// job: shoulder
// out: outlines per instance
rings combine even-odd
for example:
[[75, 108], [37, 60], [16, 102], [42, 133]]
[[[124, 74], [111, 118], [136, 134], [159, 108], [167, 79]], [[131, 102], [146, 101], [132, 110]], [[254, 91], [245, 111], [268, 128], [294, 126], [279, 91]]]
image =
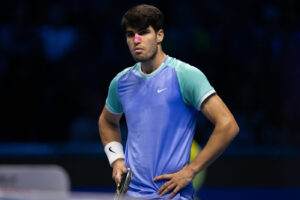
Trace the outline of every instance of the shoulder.
[[116, 75], [115, 76], [112, 81], [113, 82], [118, 82], [118, 81], [120, 78], [121, 77], [131, 72], [132, 71], [137, 69], [138, 65], [138, 63], [137, 63], [134, 65], [126, 68], [121, 71]]
[[193, 66], [188, 63], [178, 59], [174, 58], [171, 57], [169, 62], [168, 65], [173, 68], [174, 68], [177, 73], [192, 73], [196, 72], [197, 73], [201, 72], [202, 73], [199, 69]]
[[175, 58], [171, 58], [169, 61], [168, 66], [174, 68], [180, 81], [183, 79], [189, 80], [192, 79], [198, 79], [199, 77], [203, 77], [205, 76], [202, 71], [194, 66], [191, 65], [185, 62]]
[[205, 75], [197, 68], [185, 62], [176, 59], [172, 59], [174, 60], [170, 61], [170, 66], [174, 68], [177, 74], [179, 84], [181, 93], [184, 101], [187, 105], [191, 105], [193, 106], [198, 110], [200, 110], [200, 107], [202, 103], [206, 98], [208, 96], [213, 93], [214, 93], [214, 89], [213, 88], [210, 84]]
[[118, 79], [122, 76], [128, 73], [133, 70], [134, 66], [130, 66], [132, 67], [128, 67], [119, 72], [114, 78], [114, 79]]

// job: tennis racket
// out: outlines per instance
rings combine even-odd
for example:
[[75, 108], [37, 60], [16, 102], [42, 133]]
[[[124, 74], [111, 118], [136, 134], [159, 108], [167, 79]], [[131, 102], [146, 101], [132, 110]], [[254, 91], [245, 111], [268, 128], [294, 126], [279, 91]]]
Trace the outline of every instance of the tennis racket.
[[120, 200], [124, 198], [128, 189], [132, 176], [132, 170], [129, 168], [127, 168], [127, 170], [122, 176], [121, 182], [122, 183], [118, 184], [116, 193], [114, 197], [114, 200]]

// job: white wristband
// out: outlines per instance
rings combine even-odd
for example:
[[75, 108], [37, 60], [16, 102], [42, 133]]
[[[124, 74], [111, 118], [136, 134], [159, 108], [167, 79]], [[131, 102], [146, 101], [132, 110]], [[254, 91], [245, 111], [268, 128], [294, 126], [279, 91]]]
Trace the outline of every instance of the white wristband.
[[108, 143], [105, 147], [104, 149], [110, 164], [111, 167], [112, 165], [112, 163], [116, 160], [120, 158], [124, 158], [125, 157], [124, 154], [123, 147], [121, 143], [115, 141], [111, 141], [113, 142]]

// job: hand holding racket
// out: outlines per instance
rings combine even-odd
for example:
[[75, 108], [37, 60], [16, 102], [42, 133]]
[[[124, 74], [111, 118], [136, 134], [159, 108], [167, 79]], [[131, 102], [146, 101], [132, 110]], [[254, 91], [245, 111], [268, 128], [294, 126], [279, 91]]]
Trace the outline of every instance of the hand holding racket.
[[127, 168], [127, 170], [122, 176], [121, 182], [117, 185], [117, 190], [115, 195], [114, 200], [119, 200], [124, 198], [128, 189], [132, 176], [132, 170], [129, 168]]

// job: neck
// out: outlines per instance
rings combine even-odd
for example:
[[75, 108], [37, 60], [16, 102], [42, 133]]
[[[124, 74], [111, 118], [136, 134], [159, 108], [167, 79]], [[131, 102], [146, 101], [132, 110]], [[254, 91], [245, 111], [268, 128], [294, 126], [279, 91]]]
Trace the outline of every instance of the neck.
[[141, 63], [141, 69], [145, 74], [149, 74], [156, 70], [164, 61], [167, 56], [166, 55], [163, 51], [159, 51], [159, 49], [157, 53], [152, 59], [142, 62]]

